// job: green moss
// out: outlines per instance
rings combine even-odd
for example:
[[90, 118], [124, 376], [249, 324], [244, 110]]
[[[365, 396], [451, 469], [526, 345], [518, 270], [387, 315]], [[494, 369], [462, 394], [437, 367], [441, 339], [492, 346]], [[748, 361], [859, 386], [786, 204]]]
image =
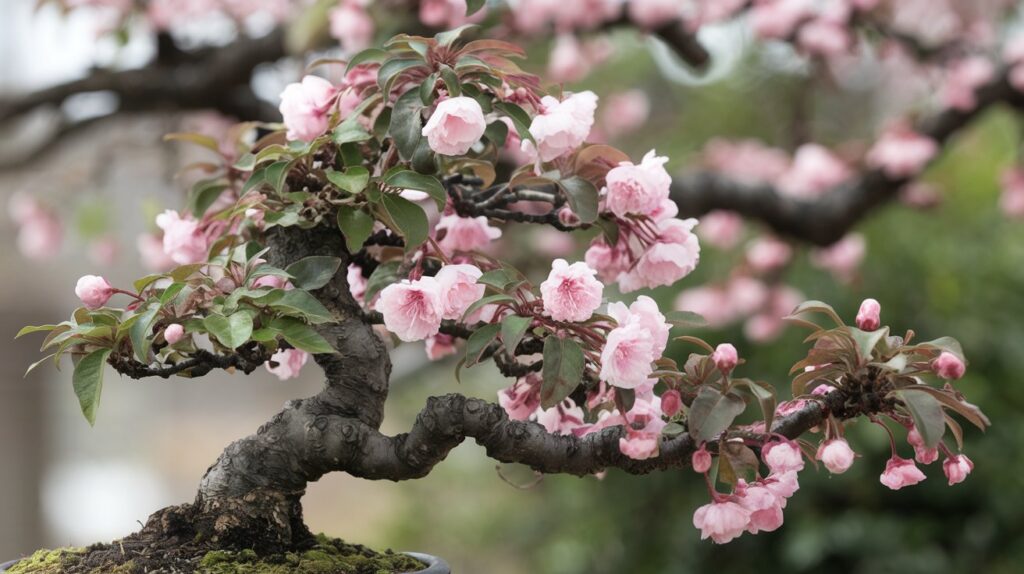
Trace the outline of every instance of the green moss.
[[201, 574], [393, 574], [413, 572], [423, 569], [425, 565], [410, 557], [390, 552], [378, 553], [360, 545], [352, 545], [320, 535], [315, 546], [305, 551], [265, 557], [260, 557], [250, 549], [240, 552], [214, 551], [207, 553], [202, 559], [197, 572]]
[[63, 571], [65, 567], [73, 566], [79, 561], [84, 549], [78, 548], [65, 548], [52, 550], [39, 550], [29, 557], [19, 560], [12, 568], [8, 570], [6, 574], [58, 574]]

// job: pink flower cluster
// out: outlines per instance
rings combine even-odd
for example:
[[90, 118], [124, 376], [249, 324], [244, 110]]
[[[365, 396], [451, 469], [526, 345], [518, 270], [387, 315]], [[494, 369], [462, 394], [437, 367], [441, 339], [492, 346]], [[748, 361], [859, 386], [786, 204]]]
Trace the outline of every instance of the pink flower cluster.
[[28, 259], [37, 260], [44, 260], [54, 258], [59, 252], [63, 238], [63, 226], [53, 210], [45, 206], [34, 198], [22, 192], [17, 192], [9, 198], [8, 209], [10, 218], [17, 227], [17, 234], [16, 245], [21, 254]]
[[406, 280], [390, 285], [381, 291], [376, 307], [382, 314], [385, 327], [405, 342], [422, 340], [437, 334], [444, 319], [460, 319], [469, 307], [483, 296], [485, 286], [476, 282], [483, 275], [479, 268], [466, 264], [444, 266], [434, 277], [425, 276], [412, 281]]
[[721, 328], [739, 321], [745, 321], [744, 330], [746, 336], [752, 341], [763, 342], [772, 340], [780, 335], [785, 325], [782, 319], [804, 300], [803, 294], [791, 287], [784, 285], [769, 286], [759, 279], [739, 273], [720, 285], [705, 285], [685, 290], [680, 293], [674, 304], [674, 309], [698, 313], [714, 328]]

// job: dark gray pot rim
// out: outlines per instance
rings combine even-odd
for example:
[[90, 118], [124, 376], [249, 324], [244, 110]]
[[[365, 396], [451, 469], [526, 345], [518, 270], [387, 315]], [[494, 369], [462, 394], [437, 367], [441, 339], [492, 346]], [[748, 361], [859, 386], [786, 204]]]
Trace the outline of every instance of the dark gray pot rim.
[[[410, 574], [451, 574], [450, 566], [444, 560], [438, 557], [422, 553], [406, 552], [404, 553], [427, 564], [427, 568]], [[0, 564], [0, 572], [6, 571], [17, 563], [18, 559]]]

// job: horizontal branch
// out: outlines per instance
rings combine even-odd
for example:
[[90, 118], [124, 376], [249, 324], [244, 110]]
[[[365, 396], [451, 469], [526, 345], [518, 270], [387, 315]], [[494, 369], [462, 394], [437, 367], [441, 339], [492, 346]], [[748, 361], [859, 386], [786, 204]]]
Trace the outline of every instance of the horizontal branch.
[[[741, 183], [724, 174], [709, 172], [694, 173], [675, 178], [671, 198], [677, 203], [682, 217], [695, 217], [720, 209], [736, 212], [750, 219], [761, 221], [778, 234], [823, 246], [830, 245], [843, 237], [863, 218], [877, 208], [897, 198], [901, 189], [911, 180], [890, 178], [878, 170], [867, 170], [852, 181], [840, 185], [814, 200], [797, 199], [786, 195], [773, 185]], [[949, 109], [919, 121], [914, 128], [942, 145], [984, 111], [997, 104], [1007, 104], [1015, 108], [1024, 108], [1024, 95], [1010, 85], [1007, 74], [1003, 73], [994, 81], [977, 91], [977, 107], [968, 111]]]
[[140, 379], [150, 377], [170, 378], [170, 377], [187, 371], [192, 378], [204, 376], [215, 369], [237, 369], [248, 374], [270, 359], [270, 355], [263, 346], [258, 345], [251, 350], [224, 355], [217, 355], [206, 350], [200, 349], [193, 353], [191, 357], [175, 364], [161, 367], [152, 367], [130, 357], [115, 353], [110, 355], [108, 362], [119, 373], [133, 379]]

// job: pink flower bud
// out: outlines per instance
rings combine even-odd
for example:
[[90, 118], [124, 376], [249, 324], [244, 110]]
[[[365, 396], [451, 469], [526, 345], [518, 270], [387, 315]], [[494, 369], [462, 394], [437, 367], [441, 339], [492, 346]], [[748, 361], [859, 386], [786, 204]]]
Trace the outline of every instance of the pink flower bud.
[[949, 352], [943, 352], [931, 363], [932, 370], [940, 377], [947, 380], [956, 380], [962, 378], [965, 373], [966, 367], [963, 361], [955, 355]]
[[661, 407], [663, 412], [666, 417], [674, 417], [680, 410], [682, 405], [680, 393], [675, 390], [669, 390], [661, 395]]
[[480, 140], [486, 129], [486, 121], [480, 104], [471, 97], [460, 96], [441, 101], [422, 130], [422, 135], [427, 138], [430, 148], [440, 154], [451, 156], [460, 156], [465, 154]]
[[112, 286], [102, 277], [93, 275], [85, 275], [79, 279], [76, 285], [75, 292], [87, 309], [93, 310], [104, 306], [114, 293]]
[[856, 323], [858, 328], [865, 331], [874, 331], [880, 328], [880, 315], [881, 307], [879, 302], [871, 297], [863, 301], [856, 317]]
[[804, 463], [801, 450], [794, 441], [788, 440], [787, 441], [775, 442], [769, 444], [762, 449], [762, 458], [765, 463], [773, 473], [783, 473], [791, 471], [801, 471], [804, 467]]
[[558, 215], [559, 222], [563, 225], [569, 227], [574, 227], [580, 225], [581, 221], [579, 217], [567, 206], [559, 210]]
[[906, 486], [914, 485], [922, 481], [926, 478], [922, 471], [915, 465], [913, 461], [894, 456], [887, 463], [885, 470], [880, 477], [880, 482], [889, 488], [894, 490], [898, 490]]
[[915, 454], [915, 459], [918, 463], [925, 464], [930, 464], [936, 461], [939, 455], [937, 447], [928, 448], [923, 438], [920, 434], [916, 427], [912, 427], [908, 432], [907, 441], [914, 448]]
[[855, 454], [845, 439], [838, 438], [826, 441], [820, 446], [816, 455], [816, 459], [821, 461], [828, 470], [834, 474], [841, 474], [847, 471], [852, 465], [855, 458]]
[[702, 444], [700, 449], [694, 452], [692, 456], [692, 466], [695, 472], [703, 474], [710, 469], [712, 462], [712, 456]]
[[168, 344], [173, 345], [180, 341], [184, 336], [184, 329], [182, 325], [178, 324], [171, 324], [164, 329], [164, 338]]
[[965, 455], [961, 454], [954, 457], [950, 457], [945, 460], [943, 464], [943, 470], [948, 480], [949, 486], [963, 482], [972, 471], [974, 467], [973, 462]]
[[717, 368], [725, 374], [731, 373], [738, 363], [738, 352], [732, 344], [724, 343], [717, 346], [715, 352], [711, 355], [711, 359], [715, 362]]

